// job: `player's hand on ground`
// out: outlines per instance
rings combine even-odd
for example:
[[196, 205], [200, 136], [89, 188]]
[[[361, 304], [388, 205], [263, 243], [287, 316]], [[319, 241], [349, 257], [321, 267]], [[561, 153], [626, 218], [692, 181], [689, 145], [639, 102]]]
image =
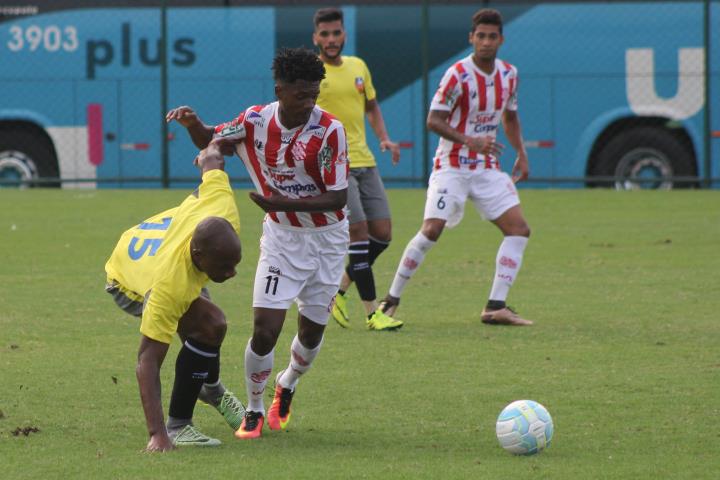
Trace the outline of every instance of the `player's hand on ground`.
[[156, 434], [152, 435], [147, 445], [143, 451], [147, 453], [158, 452], [165, 452], [173, 450], [176, 448], [166, 433]]
[[496, 157], [500, 157], [505, 147], [504, 145], [497, 142], [495, 138], [487, 136], [485, 137], [468, 137], [465, 143], [470, 150], [486, 155], [490, 155]]
[[516, 160], [511, 173], [512, 179], [514, 183], [516, 183], [527, 179], [529, 175], [529, 165], [528, 158], [526, 154], [519, 154]]
[[187, 128], [199, 122], [200, 120], [197, 114], [191, 107], [187, 106], [181, 106], [170, 110], [166, 115], [166, 122], [169, 123], [174, 120], [181, 124], [183, 127]]
[[381, 152], [385, 152], [389, 149], [391, 153], [391, 160], [393, 165], [398, 165], [400, 158], [400, 151], [399, 144], [392, 141], [388, 139], [380, 142], [380, 146]]
[[269, 184], [266, 184], [266, 188], [270, 191], [270, 196], [264, 196], [254, 191], [249, 193], [250, 199], [266, 212], [273, 212], [282, 210], [283, 203], [286, 197], [282, 195], [279, 191]]

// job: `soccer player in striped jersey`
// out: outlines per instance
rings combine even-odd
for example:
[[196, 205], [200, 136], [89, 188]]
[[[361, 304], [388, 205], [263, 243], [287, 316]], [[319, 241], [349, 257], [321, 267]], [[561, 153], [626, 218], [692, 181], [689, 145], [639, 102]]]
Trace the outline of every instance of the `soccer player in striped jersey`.
[[[208, 280], [221, 283], [235, 276], [241, 253], [239, 216], [228, 177], [224, 170], [224, 159], [217, 145], [213, 145], [198, 154], [196, 163], [202, 171], [202, 183], [180, 206], [160, 213], [126, 231], [121, 237], [105, 267], [108, 279], [106, 289], [121, 309], [142, 319], [140, 329], [142, 335], [136, 372], [150, 438], [146, 447], [146, 451], [166, 451], [178, 446], [216, 446], [221, 442], [202, 434], [192, 423], [193, 410], [199, 396], [218, 410], [233, 429], [237, 429], [245, 412], [242, 405], [231, 392], [225, 390], [219, 379], [220, 349], [227, 327], [223, 312], [211, 302], [205, 286]], [[160, 369], [172, 339], [177, 331], [183, 343], [176, 362], [175, 379], [170, 402], [168, 422], [164, 425], [161, 398]]]
[[[488, 301], [481, 314], [481, 321], [487, 324], [532, 325], [531, 321], [522, 318], [506, 305], [506, 298], [520, 268], [530, 233], [530, 229], [522, 213], [515, 183], [526, 179], [529, 173], [528, 158], [524, 148], [517, 108], [518, 73], [515, 67], [497, 58], [497, 52], [503, 42], [502, 17], [497, 10], [483, 9], [474, 14], [469, 39], [473, 53], [457, 62], [447, 70], [433, 99], [427, 119], [427, 127], [441, 137], [435, 154], [433, 171], [430, 178], [422, 227], [405, 249], [389, 292], [381, 306], [390, 317], [395, 313], [405, 286], [439, 238], [444, 228], [456, 226], [462, 218], [466, 201], [469, 197], [481, 215], [496, 225], [505, 237], [496, 255], [496, 270]], [[501, 121], [508, 140], [517, 153], [511, 177], [499, 169], [499, 157], [504, 147], [496, 141], [497, 130]]]
[[177, 120], [187, 128], [195, 144], [200, 147], [212, 141], [221, 144], [224, 154], [236, 152], [245, 165], [257, 190], [249, 195], [266, 213], [254, 289], [254, 330], [245, 352], [246, 387], [249, 399], [246, 415], [235, 437], [247, 439], [260, 437], [265, 419], [263, 394], [274, 363], [274, 349], [290, 305], [296, 301], [299, 310], [298, 331], [292, 342], [288, 367], [276, 374], [274, 398], [267, 415], [270, 430], [285, 429], [290, 419], [290, 405], [299, 379], [311, 366], [321, 347], [323, 335], [343, 271], [344, 258], [347, 252], [348, 230], [345, 208], [347, 194], [348, 162], [344, 128], [338, 120], [315, 105], [324, 71], [322, 62], [313, 51], [305, 49], [284, 49], [272, 60], [277, 102], [249, 107], [233, 120], [215, 127], [204, 125], [190, 107], [181, 107], [170, 112], [168, 118]]

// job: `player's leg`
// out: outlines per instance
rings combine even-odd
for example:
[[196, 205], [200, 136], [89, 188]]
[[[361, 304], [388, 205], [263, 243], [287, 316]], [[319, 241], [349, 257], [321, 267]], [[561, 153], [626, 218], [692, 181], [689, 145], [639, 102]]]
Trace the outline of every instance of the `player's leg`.
[[183, 345], [176, 359], [175, 376], [171, 397], [167, 424], [168, 434], [176, 445], [204, 445], [209, 446], [220, 445], [219, 441], [206, 436], [198, 431], [192, 424], [193, 411], [201, 389], [208, 375], [211, 363], [218, 355], [227, 327], [223, 312], [206, 298], [200, 297], [190, 305], [188, 310], [181, 318], [178, 324], [178, 332], [183, 340]]
[[[245, 408], [241, 401], [236, 397], [234, 393], [226, 389], [220, 378], [220, 366], [221, 350], [218, 350], [216, 357], [210, 359], [208, 369], [208, 375], [199, 393], [198, 398], [207, 404], [212, 406], [221, 414], [228, 425], [235, 431], [239, 428], [240, 424], [245, 413]], [[210, 295], [206, 288], [203, 288], [200, 296], [210, 301]], [[221, 328], [225, 331], [227, 327], [224, 318], [221, 324], [216, 325], [216, 328]], [[187, 339], [179, 332], [182, 343]]]
[[287, 367], [277, 375], [274, 399], [268, 414], [268, 423], [271, 429], [284, 429], [290, 420], [290, 406], [299, 378], [310, 369], [321, 348], [324, 331], [328, 321], [329, 306], [332, 302], [343, 267], [348, 235], [344, 227], [309, 235], [306, 239], [307, 247], [306, 254], [315, 258], [316, 270], [307, 279], [297, 298], [298, 312], [298, 334], [294, 337], [291, 347], [290, 361]]
[[473, 185], [473, 200], [478, 210], [501, 230], [504, 237], [496, 256], [496, 269], [488, 302], [481, 315], [482, 322], [489, 324], [520, 325], [533, 325], [531, 321], [522, 318], [505, 304], [510, 289], [521, 267], [524, 253], [530, 234], [530, 229], [523, 215], [516, 188], [507, 174], [493, 170], [488, 170], [477, 176], [477, 183]]
[[[289, 365], [276, 375], [274, 398], [268, 413], [268, 424], [271, 429], [277, 430], [286, 428], [290, 420], [291, 412], [291, 405], [296, 386], [301, 376], [305, 374], [311, 367], [321, 348], [325, 326], [310, 319], [299, 313], [298, 318], [298, 333], [292, 340]], [[325, 314], [325, 323], [328, 318]]]
[[427, 193], [423, 224], [420, 230], [410, 241], [405, 248], [389, 291], [382, 304], [383, 311], [390, 316], [394, 315], [399, 305], [401, 296], [407, 284], [424, 260], [426, 255], [438, 240], [445, 226], [452, 227], [458, 224], [462, 216], [467, 195], [467, 183], [459, 172], [448, 172], [442, 173], [434, 172], [431, 176]]
[[[264, 222], [263, 227], [263, 235], [261, 239], [261, 252], [256, 271], [253, 296], [253, 307], [254, 313], [253, 334], [245, 349], [245, 377], [248, 402], [245, 418], [235, 434], [237, 438], [246, 439], [260, 437], [264, 422], [265, 410], [263, 402], [263, 394], [274, 363], [274, 349], [285, 319], [286, 312], [302, 288], [305, 282], [302, 272], [312, 269], [303, 263], [311, 260], [304, 250], [301, 234]], [[303, 269], [297, 270], [292, 262], [301, 262]]]
[[[334, 320], [344, 328], [348, 328], [350, 324], [349, 312], [347, 306], [347, 292], [354, 280], [353, 270], [363, 268], [367, 270], [369, 266], [367, 258], [368, 250], [367, 225], [366, 218], [361, 199], [358, 181], [362, 169], [351, 169], [348, 179], [347, 199], [348, 219], [350, 226], [350, 244], [348, 250], [348, 263], [342, 277], [331, 313]], [[360, 276], [364, 276], [361, 271]]]

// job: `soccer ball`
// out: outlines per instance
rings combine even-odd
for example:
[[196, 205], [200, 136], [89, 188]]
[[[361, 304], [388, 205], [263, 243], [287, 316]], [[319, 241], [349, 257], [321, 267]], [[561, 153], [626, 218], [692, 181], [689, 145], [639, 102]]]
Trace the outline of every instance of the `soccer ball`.
[[517, 455], [534, 455], [550, 445], [554, 430], [552, 418], [546, 408], [533, 400], [518, 400], [507, 405], [500, 414], [496, 423], [496, 434], [501, 446], [506, 450]]

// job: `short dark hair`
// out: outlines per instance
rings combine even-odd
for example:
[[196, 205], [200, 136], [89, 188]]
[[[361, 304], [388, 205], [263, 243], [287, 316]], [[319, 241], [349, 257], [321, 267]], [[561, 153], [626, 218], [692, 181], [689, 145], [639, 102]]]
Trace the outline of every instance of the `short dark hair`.
[[273, 59], [272, 67], [274, 80], [292, 83], [298, 80], [303, 80], [311, 82], [320, 81], [325, 77], [325, 69], [322, 61], [314, 51], [301, 47], [299, 48], [282, 48]]
[[503, 21], [502, 16], [498, 10], [492, 9], [481, 9], [474, 14], [472, 18], [472, 25], [471, 32], [474, 32], [478, 25], [482, 24], [495, 25], [499, 27], [500, 35], [503, 31]]
[[341, 9], [334, 7], [324, 8], [318, 9], [315, 13], [313, 18], [314, 26], [317, 27], [319, 23], [331, 22], [340, 20], [341, 24], [344, 23], [343, 13]]

